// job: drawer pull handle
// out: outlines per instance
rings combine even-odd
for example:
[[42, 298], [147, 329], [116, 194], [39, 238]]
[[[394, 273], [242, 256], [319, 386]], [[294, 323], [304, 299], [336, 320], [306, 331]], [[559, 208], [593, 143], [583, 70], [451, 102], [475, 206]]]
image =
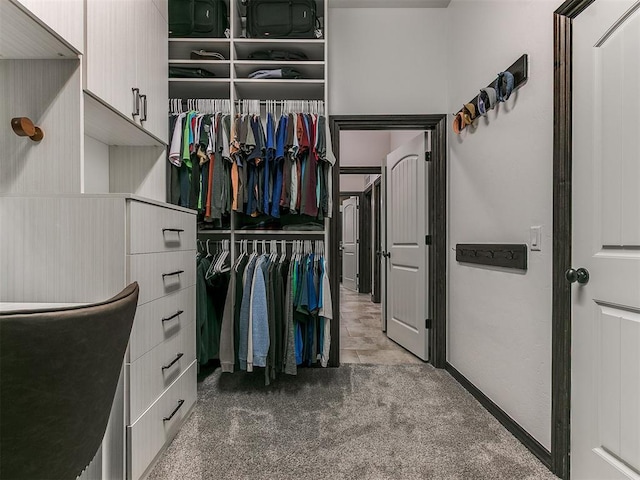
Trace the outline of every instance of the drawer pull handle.
[[178, 401], [178, 405], [177, 406], [168, 417], [164, 417], [162, 422], [166, 422], [172, 419], [173, 417], [178, 411], [182, 406], [184, 404], [184, 400], [182, 399]]
[[179, 361], [180, 359], [184, 354], [182, 353], [178, 353], [176, 357], [167, 365], [164, 365], [162, 368], [163, 371], [172, 367], [175, 363]]
[[179, 310], [174, 314], [168, 317], [166, 317], [162, 318], [162, 322], [170, 321], [171, 320], [177, 317], [183, 313], [185, 312], [183, 310]]
[[174, 276], [178, 275], [185, 272], [183, 271], [185, 270], [179, 270], [174, 272], [162, 274], [163, 279], [166, 277], [170, 276]]
[[164, 228], [162, 229], [163, 233], [168, 232], [175, 232], [179, 233], [184, 232], [184, 229], [174, 228]]

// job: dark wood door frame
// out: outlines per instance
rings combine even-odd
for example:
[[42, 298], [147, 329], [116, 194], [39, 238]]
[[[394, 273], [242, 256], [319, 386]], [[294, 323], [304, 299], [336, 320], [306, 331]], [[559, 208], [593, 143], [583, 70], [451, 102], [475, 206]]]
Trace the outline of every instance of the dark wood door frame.
[[595, 0], [568, 0], [554, 12], [554, 124], [553, 157], [553, 221], [552, 314], [552, 405], [551, 462], [552, 471], [561, 478], [566, 480], [570, 479], [570, 429], [571, 383], [571, 288], [564, 276], [565, 271], [571, 266], [572, 254], [572, 55], [572, 21]]
[[372, 188], [371, 184], [360, 194], [359, 203], [359, 276], [359, 287], [358, 289], [359, 293], [371, 293], [372, 285], [371, 279], [373, 266], [371, 260], [371, 250], [373, 241], [372, 234], [372, 210], [371, 206]]
[[377, 174], [381, 174], [381, 166], [339, 166], [340, 174], [345, 175], [352, 175], [356, 174], [360, 175]]
[[[431, 169], [429, 179], [430, 230], [432, 237], [432, 243], [430, 247], [429, 282], [430, 288], [429, 294], [432, 324], [429, 340], [430, 347], [429, 362], [437, 368], [446, 368], [446, 278], [447, 246], [446, 229], [447, 171], [446, 114], [427, 115], [343, 115], [330, 117], [331, 136], [337, 161], [333, 171], [334, 202], [333, 207], [333, 218], [339, 218], [339, 203], [340, 167], [340, 131], [359, 130], [431, 130]], [[339, 363], [339, 291], [332, 292], [334, 320], [331, 325], [332, 339], [330, 362], [334, 364]], [[329, 234], [330, 252], [338, 252], [340, 239], [339, 232], [335, 222], [331, 222]], [[333, 262], [330, 274], [332, 285], [338, 286], [338, 274], [337, 255], [330, 255]]]
[[381, 303], [381, 264], [380, 260], [382, 257], [380, 256], [381, 246], [381, 178], [379, 177], [374, 181], [373, 188], [373, 195], [374, 215], [372, 219], [374, 221], [373, 244], [374, 255], [373, 270], [372, 295], [371, 301], [378, 304]]

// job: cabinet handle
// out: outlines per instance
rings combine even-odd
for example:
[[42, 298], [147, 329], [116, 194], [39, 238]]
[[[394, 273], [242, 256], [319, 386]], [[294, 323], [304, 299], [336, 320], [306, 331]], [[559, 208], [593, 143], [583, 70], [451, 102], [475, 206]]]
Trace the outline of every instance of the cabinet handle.
[[140, 113], [140, 93], [139, 88], [132, 88], [133, 96], [133, 109], [132, 116], [138, 116]]
[[140, 118], [140, 122], [145, 122], [147, 119], [147, 98], [146, 94], [141, 94], [140, 97], [142, 100], [142, 114]]
[[174, 228], [163, 228], [162, 231], [164, 233], [168, 231], [169, 232], [175, 232], [179, 233], [184, 232], [184, 229]]
[[162, 318], [162, 322], [165, 323], [163, 322], [169, 321], [177, 317], [183, 313], [185, 312], [183, 310], [179, 310], [174, 314], [168, 317], [166, 317]]
[[178, 411], [182, 406], [184, 404], [184, 400], [182, 399], [178, 401], [178, 405], [177, 406], [168, 417], [164, 417], [162, 422], [166, 422], [172, 419], [173, 417]]
[[179, 270], [174, 272], [162, 274], [163, 280], [165, 277], [178, 275], [185, 272], [183, 271], [185, 270]]
[[172, 367], [175, 363], [179, 361], [180, 359], [184, 354], [182, 353], [178, 353], [174, 359], [167, 365], [164, 365], [162, 368], [163, 371]]

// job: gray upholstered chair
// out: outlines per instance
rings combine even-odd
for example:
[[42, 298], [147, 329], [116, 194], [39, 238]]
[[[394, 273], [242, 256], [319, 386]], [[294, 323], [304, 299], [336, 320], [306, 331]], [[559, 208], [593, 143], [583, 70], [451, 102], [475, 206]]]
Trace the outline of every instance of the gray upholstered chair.
[[135, 314], [138, 296], [138, 284], [134, 282], [113, 298], [104, 302], [83, 306], [58, 309], [19, 311], [0, 313], [0, 480], [25, 479], [34, 480], [75, 479], [93, 459], [104, 436]]

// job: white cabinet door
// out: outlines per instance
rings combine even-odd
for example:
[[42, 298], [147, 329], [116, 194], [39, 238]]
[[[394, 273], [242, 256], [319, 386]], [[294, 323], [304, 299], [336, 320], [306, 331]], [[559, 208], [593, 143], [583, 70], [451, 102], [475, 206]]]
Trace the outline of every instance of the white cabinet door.
[[144, 0], [91, 0], [86, 3], [87, 30], [86, 63], [86, 89], [129, 118], [133, 118], [133, 97], [132, 88], [137, 87], [136, 57], [137, 53], [136, 43], [138, 36], [136, 35], [143, 20], [138, 18], [141, 14], [139, 6]]
[[78, 51], [82, 53], [84, 49], [83, 8], [84, 0], [13, 0], [13, 2], [22, 5], [41, 21], [49, 27]]
[[139, 119], [142, 126], [148, 131], [167, 143], [168, 133], [168, 123], [167, 119], [168, 103], [168, 24], [158, 7], [157, 3], [152, 0], [144, 0], [140, 6], [142, 15], [136, 35], [137, 57], [137, 83], [146, 103], [146, 121], [143, 111]]

